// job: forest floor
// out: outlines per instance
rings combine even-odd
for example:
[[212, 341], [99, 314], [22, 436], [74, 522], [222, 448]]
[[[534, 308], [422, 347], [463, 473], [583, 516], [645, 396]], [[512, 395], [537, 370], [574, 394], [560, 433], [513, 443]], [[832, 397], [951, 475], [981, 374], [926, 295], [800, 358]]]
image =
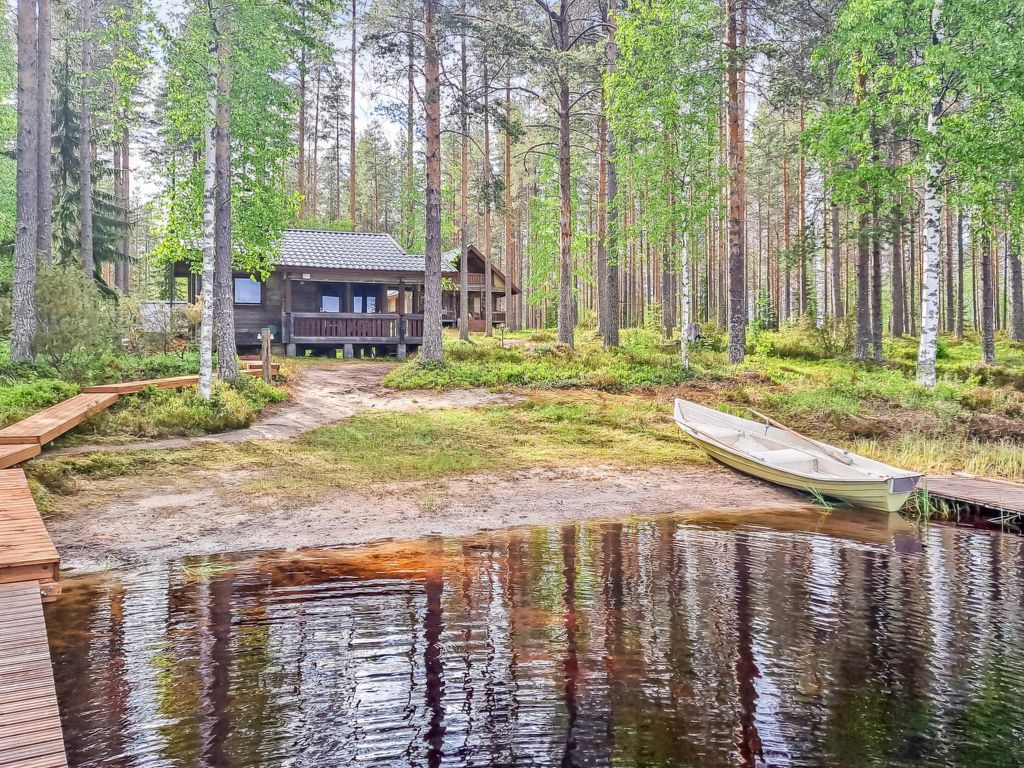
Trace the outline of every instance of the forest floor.
[[[1001, 350], [1012, 362], [997, 381], [985, 381], [969, 365], [970, 347], [944, 352], [946, 375], [940, 388], [925, 391], [912, 383], [897, 347], [886, 350], [894, 360], [885, 366], [855, 365], [847, 361], [788, 358], [762, 348], [743, 366], [726, 370], [711, 348], [696, 353], [693, 371], [683, 372], [671, 347], [629, 339], [621, 352], [602, 352], [586, 341], [572, 355], [542, 339], [519, 338], [514, 345], [479, 337], [466, 347], [450, 340], [446, 365], [320, 362], [295, 367], [289, 401], [271, 407], [252, 426], [211, 437], [72, 447], [26, 465], [40, 507], [68, 567], [94, 569], [115, 561], [135, 562], [247, 550], [331, 546], [434, 534], [455, 535], [505, 526], [685, 510], [796, 507], [810, 500], [721, 469], [681, 435], [670, 418], [672, 399], [681, 396], [747, 415], [752, 407], [816, 436], [925, 473], [959, 470], [1024, 480], [1024, 451], [1020, 450], [1024, 394], [1017, 387], [1017, 346]], [[961, 354], [967, 373], [957, 374]]]

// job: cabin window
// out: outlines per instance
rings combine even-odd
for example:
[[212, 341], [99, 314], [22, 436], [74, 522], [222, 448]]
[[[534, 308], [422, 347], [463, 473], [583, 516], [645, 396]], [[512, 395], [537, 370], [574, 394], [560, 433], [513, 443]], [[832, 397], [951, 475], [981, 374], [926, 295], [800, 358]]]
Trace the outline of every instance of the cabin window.
[[262, 284], [248, 277], [234, 277], [234, 301], [236, 304], [257, 305], [262, 303]]
[[321, 298], [321, 312], [330, 313], [337, 313], [341, 312], [340, 303], [340, 297], [336, 295], [323, 294]]

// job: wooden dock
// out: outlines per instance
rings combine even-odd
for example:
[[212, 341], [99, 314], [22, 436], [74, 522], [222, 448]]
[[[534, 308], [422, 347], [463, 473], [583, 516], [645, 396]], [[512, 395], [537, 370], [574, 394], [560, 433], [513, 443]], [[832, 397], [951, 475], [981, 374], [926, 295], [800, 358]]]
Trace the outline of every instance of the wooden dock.
[[1007, 481], [977, 477], [966, 474], [955, 474], [946, 476], [929, 476], [921, 484], [921, 490], [926, 490], [930, 497], [963, 507], [978, 513], [996, 513], [1002, 516], [1012, 516], [1024, 519], [1024, 485]]
[[21, 581], [13, 584], [0, 584], [0, 765], [4, 768], [66, 768], [67, 764], [41, 600], [40, 585], [34, 581]]

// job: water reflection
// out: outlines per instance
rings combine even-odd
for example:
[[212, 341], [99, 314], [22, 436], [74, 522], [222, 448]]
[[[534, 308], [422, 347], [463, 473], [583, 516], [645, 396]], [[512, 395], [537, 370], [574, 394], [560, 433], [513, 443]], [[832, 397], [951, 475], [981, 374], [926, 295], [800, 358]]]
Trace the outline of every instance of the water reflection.
[[69, 759], [74, 766], [487, 766], [491, 765], [636, 766], [1024, 766], [1024, 546], [1020, 537], [934, 526], [917, 539], [876, 516], [865, 520], [836, 513], [824, 520], [780, 514], [719, 518], [692, 515], [512, 532], [468, 539], [237, 560], [229, 571], [196, 574], [176, 564], [157, 569], [67, 582], [65, 596], [46, 609]]

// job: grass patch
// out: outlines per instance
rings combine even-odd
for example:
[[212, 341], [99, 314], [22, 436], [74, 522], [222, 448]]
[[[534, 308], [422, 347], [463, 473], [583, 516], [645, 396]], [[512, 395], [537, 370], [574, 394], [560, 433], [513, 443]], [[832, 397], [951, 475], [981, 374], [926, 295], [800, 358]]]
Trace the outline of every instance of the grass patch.
[[562, 467], [596, 463], [630, 468], [705, 463], [705, 455], [681, 436], [671, 419], [669, 406], [644, 399], [595, 393], [570, 400], [546, 392], [517, 405], [428, 411], [413, 413], [365, 412], [338, 425], [316, 429], [296, 441], [204, 446], [177, 451], [104, 452], [39, 460], [27, 466], [46, 508], [58, 508], [62, 497], [105, 487], [112, 477], [131, 477], [133, 485], [194, 472], [231, 470], [239, 480], [227, 492], [272, 499], [280, 503], [315, 501], [334, 489], [378, 487], [392, 482], [430, 480], [484, 471], [499, 472], [538, 467]]
[[232, 386], [215, 380], [211, 397], [208, 401], [199, 396], [197, 386], [181, 389], [166, 389], [148, 388], [137, 394], [122, 397], [114, 407], [93, 417], [68, 437], [64, 444], [85, 442], [98, 438], [150, 438], [207, 434], [248, 427], [269, 404], [283, 401], [287, 396], [286, 391], [266, 384], [258, 377], [240, 376]]
[[[495, 389], [507, 388], [592, 389], [613, 393], [675, 385], [701, 374], [698, 364], [689, 372], [682, 369], [677, 351], [671, 346], [662, 346], [658, 333], [641, 329], [623, 330], [623, 345], [617, 349], [606, 350], [595, 339], [582, 339], [574, 351], [545, 340], [502, 347], [499, 340], [476, 337], [468, 342], [451, 339], [445, 342], [445, 361], [441, 364], [412, 361], [390, 373], [384, 380], [384, 385], [398, 389], [423, 389], [444, 390], [472, 387]], [[533, 337], [547, 339], [546, 332], [534, 332]]]

